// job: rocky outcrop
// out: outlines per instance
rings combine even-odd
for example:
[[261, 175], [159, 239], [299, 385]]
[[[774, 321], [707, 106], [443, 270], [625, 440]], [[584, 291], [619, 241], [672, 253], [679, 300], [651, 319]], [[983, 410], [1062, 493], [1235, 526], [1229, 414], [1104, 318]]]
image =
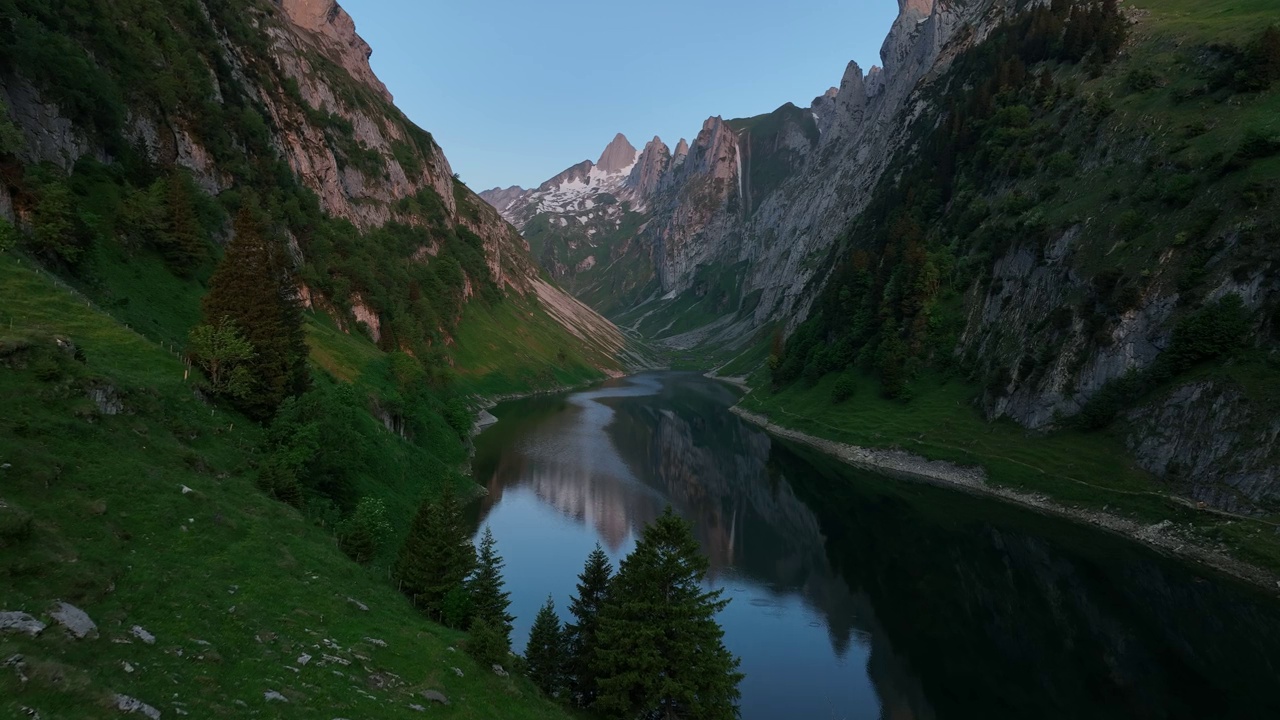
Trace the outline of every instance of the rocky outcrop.
[[64, 116], [58, 106], [47, 99], [26, 79], [6, 72], [0, 72], [0, 98], [9, 108], [11, 119], [24, 136], [26, 147], [18, 151], [18, 157], [28, 164], [52, 163], [68, 173], [81, 157], [90, 156], [100, 160], [106, 159], [106, 153], [90, 142], [86, 134], [69, 119]]
[[1127, 444], [1142, 467], [1167, 481], [1180, 492], [1206, 504], [1233, 512], [1270, 514], [1280, 511], [1280, 420], [1250, 403], [1240, 389], [1218, 381], [1205, 380], [1190, 383], [1174, 389], [1158, 400], [1127, 413]]
[[[218, 10], [204, 13], [205, 27], [197, 29], [218, 39], [216, 57], [202, 57], [211, 74], [214, 100], [221, 103], [236, 94], [244, 105], [262, 109], [261, 136], [287, 164], [297, 181], [314, 193], [323, 212], [349, 221], [361, 232], [397, 222], [412, 226], [430, 222], [465, 228], [481, 239], [491, 276], [501, 290], [528, 298], [548, 297], [568, 306], [575, 302], [555, 286], [539, 287], [541, 271], [528, 257], [529, 245], [502, 217], [457, 180], [444, 153], [429, 134], [412, 124], [391, 102], [391, 96], [369, 67], [370, 48], [357, 34], [351, 17], [332, 0], [276, 0], [276, 8], [251, 4], [244, 7], [263, 44], [245, 47], [223, 30]], [[134, 102], [126, 110], [122, 135], [159, 167], [185, 166], [205, 193], [216, 195], [232, 188], [237, 180], [227, 169], [229, 149], [205, 147], [206, 130], [184, 112], [170, 112], [157, 103]], [[82, 156], [112, 161], [97, 135], [77, 125], [25, 78], [0, 70], [0, 96], [27, 141], [18, 156], [25, 164], [52, 163], [69, 172]], [[340, 326], [349, 329], [363, 323], [377, 341], [383, 332], [377, 310], [360, 297], [324, 298], [304, 286], [299, 293], [307, 305], [333, 311]], [[583, 308], [556, 316], [574, 324], [569, 331], [590, 338], [592, 329], [612, 327], [607, 322]], [[429, 263], [439, 252], [438, 240], [425, 239], [411, 261]], [[604, 154], [608, 164], [624, 161], [630, 145], [621, 137]], [[418, 208], [435, 205], [438, 198], [444, 217], [428, 217]], [[7, 189], [0, 197], [0, 216], [12, 210]], [[305, 243], [292, 243], [294, 258], [301, 261]], [[600, 347], [614, 347], [617, 336], [608, 334]], [[464, 278], [464, 296], [469, 296], [474, 278]]]
[[[863, 206], [904, 134], [900, 130], [920, 112], [920, 83], [945, 69], [961, 43], [971, 42], [1015, 5], [1015, 0], [984, 0], [966, 4], [919, 0], [902, 0], [900, 14], [882, 48], [882, 65], [865, 76], [856, 62], [847, 67], [839, 87], [822, 94], [806, 110], [787, 105], [767, 115], [739, 120], [708, 119], [692, 146], [678, 144], [660, 181], [652, 182], [658, 167], [645, 165], [643, 152], [626, 198], [643, 217], [625, 237], [610, 236], [610, 248], [593, 247], [594, 255], [607, 248], [611, 262], [598, 264], [582, 278], [571, 272], [580, 260], [569, 247], [590, 243], [561, 208], [538, 207], [533, 197], [512, 201], [507, 193], [487, 195], [519, 227], [543, 226], [539, 214], [548, 216], [544, 239], [560, 248], [541, 256], [546, 266], [562, 272], [578, 294], [613, 312], [661, 316], [663, 307], [682, 303], [682, 295], [706, 291], [698, 275], [717, 268], [733, 274], [741, 306], [707, 308], [716, 321], [687, 334], [670, 334], [670, 322], [652, 328], [664, 342], [679, 348], [709, 342], [730, 349], [749, 341], [761, 326], [782, 319], [791, 328], [805, 316], [825, 266], [821, 260]], [[962, 27], [980, 28], [972, 33], [959, 33]]]
[[680, 138], [674, 151], [672, 165], [674, 166], [682, 164], [689, 152], [689, 146], [685, 138]]
[[667, 146], [659, 137], [655, 136], [644, 148], [634, 166], [628, 178], [627, 183], [641, 197], [647, 198], [655, 194], [671, 166], [672, 158], [670, 150]]
[[527, 191], [523, 188], [518, 186], [512, 186], [507, 188], [495, 188], [481, 192], [479, 196], [491, 205], [506, 217], [510, 208], [524, 196]]
[[618, 133], [605, 149], [595, 165], [604, 173], [611, 174], [621, 172], [631, 167], [636, 159], [636, 150], [622, 133]]
[[382, 82], [376, 76], [368, 63], [373, 50], [356, 32], [354, 21], [334, 0], [280, 0], [285, 13], [294, 24], [310, 33], [311, 38], [319, 45], [358, 81], [377, 92], [387, 103], [392, 102], [392, 97]]

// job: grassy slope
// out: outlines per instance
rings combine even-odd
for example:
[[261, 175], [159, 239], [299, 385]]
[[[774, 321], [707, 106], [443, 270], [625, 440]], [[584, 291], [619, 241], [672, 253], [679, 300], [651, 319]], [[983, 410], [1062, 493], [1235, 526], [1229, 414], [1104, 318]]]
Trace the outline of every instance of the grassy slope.
[[[1232, 521], [1190, 510], [1163, 497], [1165, 488], [1136, 466], [1116, 434], [1065, 432], [1036, 436], [1009, 422], [987, 423], [973, 403], [979, 387], [926, 375], [912, 383], [913, 400], [906, 403], [881, 398], [877, 381], [854, 373], [855, 396], [840, 405], [830, 400], [837, 376], [832, 374], [810, 388], [801, 382], [776, 393], [768, 391], [768, 374], [762, 368], [768, 345], [758, 342], [754, 351], [731, 361], [720, 373], [729, 376], [751, 368], [754, 392], [744, 398], [743, 406], [768, 415], [775, 422], [821, 437], [869, 447], [898, 447], [930, 458], [983, 466], [994, 483], [1049, 495], [1070, 505], [1105, 509], [1147, 521], [1172, 519], [1206, 542], [1218, 544], [1244, 560], [1280, 571], [1280, 517]], [[1237, 147], [1248, 129], [1280, 133], [1280, 92], [1247, 97], [1226, 108], [1207, 109], [1199, 102], [1174, 102], [1174, 93], [1203, 82], [1186, 62], [1189, 47], [1254, 37], [1261, 28], [1280, 19], [1269, 0], [1133, 0], [1132, 6], [1144, 11], [1128, 56], [1111, 72], [1085, 85], [1085, 90], [1113, 97], [1117, 111], [1111, 122], [1121, 126], [1179, 128], [1210, 118], [1207, 132], [1183, 144], [1181, 133], [1156, 133], [1151, 152], [1192, 159]], [[1101, 225], [1128, 207], [1111, 199], [1114, 188], [1128, 189], [1144, 182], [1140, 161], [1127, 168], [1091, 170], [1064, 184], [1065, 197], [1044, 209], [1058, 223], [1088, 216]], [[1098, 248], [1096, 255], [1082, 258], [1086, 267], [1147, 266], [1166, 248], [1184, 220], [1178, 212], [1157, 215], [1134, 242]], [[1256, 400], [1274, 395], [1274, 371], [1259, 362], [1249, 361], [1199, 369], [1178, 381], [1209, 377], [1235, 382]], [[1280, 177], [1280, 159], [1272, 157], [1212, 186], [1224, 204], [1248, 182]], [[1134, 67], [1152, 68], [1166, 83], [1153, 91], [1134, 93], [1123, 88], [1127, 72]]]
[[591, 351], [560, 326], [542, 309], [523, 299], [510, 298], [502, 303], [486, 306], [473, 303], [467, 306], [449, 349], [459, 388], [467, 392], [488, 396], [511, 393], [521, 393], [576, 385], [603, 378], [597, 364], [609, 360], [590, 357]]
[[[27, 512], [34, 518], [34, 534], [21, 542], [6, 534], [0, 560], [0, 608], [43, 616], [56, 598], [84, 608], [99, 625], [100, 639], [71, 641], [55, 626], [34, 640], [12, 635], [0, 636], [0, 656], [24, 655], [30, 681], [23, 685], [14, 671], [0, 673], [0, 715], [19, 717], [22, 707], [37, 708], [45, 716], [114, 717], [113, 692], [135, 696], [171, 715], [180, 706], [200, 717], [239, 717], [251, 711], [299, 717], [417, 716], [408, 707], [418, 690], [437, 687], [454, 701], [433, 714], [456, 717], [560, 717], [560, 713], [523, 680], [501, 680], [450, 648], [461, 636], [421, 619], [378, 570], [365, 570], [344, 558], [326, 533], [254, 489], [247, 463], [261, 432], [240, 418], [208, 408], [193, 397], [180, 360], [9, 255], [0, 255], [0, 342], [7, 366], [0, 369], [0, 392], [6, 408], [0, 425], [0, 489], [2, 529]], [[85, 394], [86, 386], [113, 385], [123, 397], [126, 414], [102, 417]], [[79, 363], [52, 345], [54, 334], [69, 337], [83, 352], [87, 362]], [[157, 644], [119, 643], [135, 623], [158, 636]], [[276, 690], [291, 699], [288, 705], [265, 703], [264, 691]], [[345, 659], [350, 666], [322, 666], [322, 652]], [[288, 669], [304, 651], [315, 658], [296, 673]], [[369, 605], [366, 613], [345, 600], [350, 595]], [[320, 648], [326, 637], [343, 650]], [[364, 639], [383, 639], [385, 649]]]

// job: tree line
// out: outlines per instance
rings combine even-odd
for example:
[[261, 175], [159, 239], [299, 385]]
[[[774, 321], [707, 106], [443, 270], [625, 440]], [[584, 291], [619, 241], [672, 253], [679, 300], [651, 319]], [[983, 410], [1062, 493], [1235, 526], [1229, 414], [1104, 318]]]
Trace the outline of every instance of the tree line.
[[606, 553], [598, 545], [587, 558], [569, 606], [570, 620], [562, 623], [550, 596], [534, 619], [523, 659], [510, 654], [513, 616], [502, 576], [504, 564], [491, 531], [486, 528], [477, 551], [470, 543], [456, 495], [448, 490], [438, 498], [421, 504], [392, 572], [399, 589], [430, 617], [470, 633], [466, 651], [482, 665], [513, 667], [524, 672], [546, 695], [568, 706], [611, 718], [738, 718], [739, 661], [722, 644], [723, 633], [714, 616], [729, 603], [720, 590], [707, 591], [702, 587], [709, 565], [699, 549], [688, 524], [668, 508], [656, 521], [645, 527], [634, 550], [621, 562], [616, 574]]

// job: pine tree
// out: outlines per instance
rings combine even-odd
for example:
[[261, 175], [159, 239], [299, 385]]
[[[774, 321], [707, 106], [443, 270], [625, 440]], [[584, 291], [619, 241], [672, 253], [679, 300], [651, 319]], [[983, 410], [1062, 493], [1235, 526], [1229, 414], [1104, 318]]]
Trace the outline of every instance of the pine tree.
[[475, 571], [467, 582], [467, 589], [471, 599], [471, 607], [474, 619], [483, 619], [492, 628], [499, 633], [509, 648], [513, 617], [507, 611], [510, 605], [510, 593], [504, 590], [504, 582], [501, 573], [505, 563], [496, 551], [496, 542], [490, 529], [486, 528], [482, 537]]
[[401, 590], [417, 605], [438, 616], [451, 592], [461, 587], [474, 564], [474, 552], [461, 517], [461, 511], [451, 488], [448, 485], [436, 501], [424, 501], [419, 507], [393, 567], [393, 574]]
[[258, 420], [269, 419], [285, 398], [303, 392], [308, 384], [306, 361], [307, 352], [291, 266], [282, 243], [265, 232], [253, 202], [245, 202], [234, 223], [235, 234], [210, 281], [210, 290], [202, 302], [204, 325], [217, 325], [224, 317], [232, 320], [252, 346], [255, 354], [245, 365], [252, 381], [252, 390], [237, 404], [245, 413]]
[[536, 617], [531, 629], [525, 655], [527, 674], [536, 686], [548, 697], [557, 697], [565, 692], [568, 657], [567, 641], [554, 607], [554, 600], [549, 596], [546, 603], [540, 610]]
[[182, 277], [190, 277], [206, 258], [206, 244], [197, 219], [192, 197], [191, 181], [184, 172], [174, 171], [165, 182], [165, 201], [167, 213], [163, 243], [161, 249], [166, 263], [174, 273]]
[[717, 720], [739, 718], [739, 661], [722, 645], [723, 632], [713, 616], [728, 604], [720, 591], [705, 592], [702, 587], [709, 563], [701, 554], [689, 525], [674, 515], [669, 506], [658, 520], [646, 527], [634, 551], [623, 561], [599, 618], [599, 645], [593, 666], [599, 678], [599, 696], [592, 707], [608, 717], [655, 717]]
[[472, 624], [466, 646], [467, 653], [481, 665], [501, 665], [505, 662], [509, 652], [509, 641], [501, 632], [482, 617], [477, 617]]
[[597, 545], [587, 560], [583, 571], [579, 576], [576, 595], [571, 601], [569, 610], [575, 621], [565, 626], [565, 633], [570, 655], [568, 673], [570, 697], [582, 707], [589, 707], [597, 698], [597, 680], [592, 668], [597, 646], [599, 612], [607, 597], [613, 573], [612, 565], [601, 547]]
[[200, 367], [208, 379], [210, 392], [217, 395], [241, 399], [252, 390], [252, 379], [245, 365], [253, 358], [253, 347], [243, 337], [233, 321], [224, 316], [216, 325], [200, 325], [192, 329], [188, 337], [187, 353], [189, 358]]

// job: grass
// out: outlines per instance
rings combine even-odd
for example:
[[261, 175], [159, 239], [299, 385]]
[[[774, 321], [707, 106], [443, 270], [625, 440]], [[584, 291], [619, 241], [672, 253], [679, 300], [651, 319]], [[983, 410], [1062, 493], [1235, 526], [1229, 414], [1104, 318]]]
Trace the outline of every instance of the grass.
[[[444, 691], [453, 704], [431, 709], [434, 716], [469, 718], [550, 718], [564, 715], [521, 678], [501, 679], [455, 650], [465, 637], [422, 619], [385, 578], [385, 568], [367, 570], [345, 559], [330, 536], [285, 505], [269, 500], [254, 488], [249, 464], [261, 432], [242, 418], [205, 405], [192, 394], [179, 359], [10, 254], [0, 254], [0, 395], [6, 399], [0, 431], [0, 497], [6, 514], [33, 517], [33, 531], [26, 539], [0, 525], [0, 610], [22, 610], [44, 618], [54, 600], [66, 600], [85, 610], [99, 625], [98, 639], [70, 640], [55, 625], [36, 638], [0, 635], [0, 656], [23, 655], [27, 683], [11, 668], [0, 674], [0, 715], [18, 717], [31, 707], [46, 717], [119, 717], [112, 700], [116, 692], [138, 698], [172, 718], [180, 708], [196, 717], [242, 717], [249, 714], [298, 717], [419, 717], [409, 703], [429, 704], [415, 693], [428, 688]], [[87, 387], [112, 386], [126, 408], [120, 415], [103, 416], [86, 396]], [[143, 644], [129, 634], [135, 624], [157, 636], [155, 645]], [[80, 350], [83, 362], [57, 346], [55, 337], [66, 337]], [[288, 704], [265, 701], [268, 689], [284, 694]], [[311, 331], [328, 342], [330, 329], [316, 322]], [[355, 353], [335, 351], [332, 356], [349, 365]], [[361, 611], [348, 596], [370, 608]]]
[[[991, 483], [1025, 492], [1040, 493], [1071, 506], [1110, 512], [1148, 523], [1167, 519], [1193, 526], [1202, 539], [1252, 563], [1280, 572], [1280, 539], [1274, 519], [1230, 519], [1196, 511], [1171, 498], [1150, 474], [1138, 467], [1119, 438], [1110, 434], [1067, 431], [1036, 435], [1009, 421], [987, 422], [972, 401], [977, 389], [960, 382], [927, 375], [912, 383], [914, 397], [908, 402], [882, 398], [876, 380], [854, 373], [855, 394], [843, 403], [832, 403], [831, 396], [837, 377], [833, 375], [808, 388], [799, 383], [775, 393], [760, 388], [745, 396], [741, 404], [748, 410], [767, 415], [772, 422], [820, 437], [863, 447], [901, 449], [931, 459], [984, 468]], [[753, 387], [766, 387], [767, 378], [762, 370], [751, 378]]]
[[486, 396], [527, 392], [574, 386], [602, 378], [599, 363], [611, 364], [608, 359], [590, 356], [591, 352], [538, 307], [521, 298], [509, 297], [505, 302], [487, 306], [480, 303], [470, 303], [465, 310], [448, 351], [454, 366], [458, 385], [465, 392]]

